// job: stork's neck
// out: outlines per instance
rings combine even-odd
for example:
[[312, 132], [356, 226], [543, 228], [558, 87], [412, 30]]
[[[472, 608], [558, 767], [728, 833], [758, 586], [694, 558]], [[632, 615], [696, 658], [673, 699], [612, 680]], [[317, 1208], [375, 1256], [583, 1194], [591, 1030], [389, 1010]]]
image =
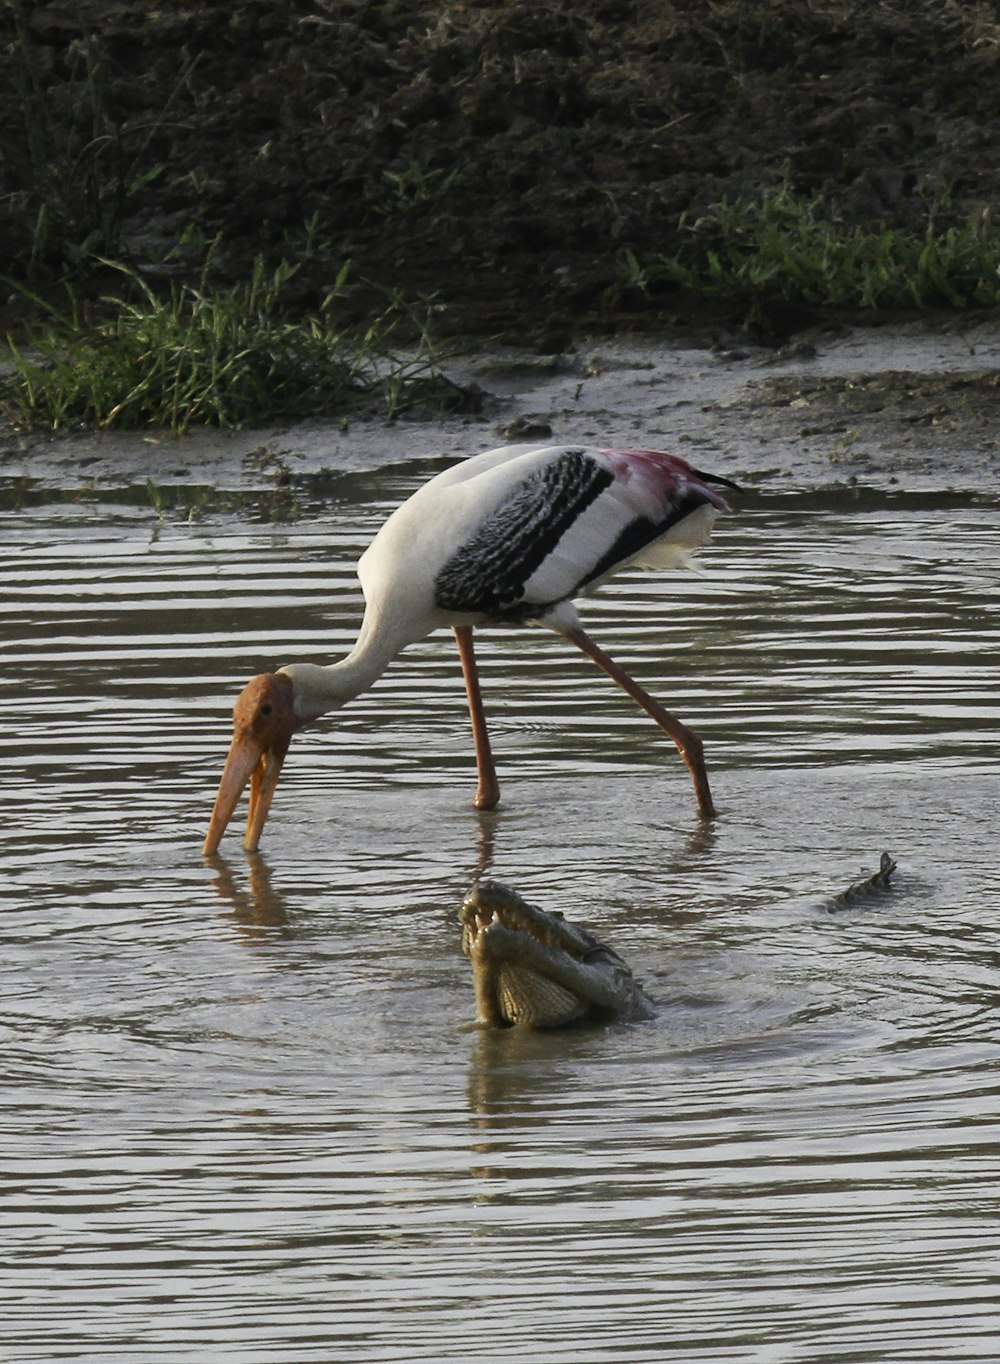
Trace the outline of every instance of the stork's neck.
[[304, 725], [331, 710], [338, 708], [368, 689], [377, 679], [400, 650], [412, 640], [412, 636], [371, 612], [366, 612], [358, 638], [351, 652], [338, 662], [325, 666], [301, 662], [278, 670], [291, 679], [293, 686], [293, 703], [295, 716]]

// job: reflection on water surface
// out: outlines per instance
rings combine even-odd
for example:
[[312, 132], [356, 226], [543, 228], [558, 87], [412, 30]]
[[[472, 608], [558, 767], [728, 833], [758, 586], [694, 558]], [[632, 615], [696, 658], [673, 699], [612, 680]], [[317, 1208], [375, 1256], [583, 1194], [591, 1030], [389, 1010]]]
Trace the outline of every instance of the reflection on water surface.
[[[991, 1358], [997, 1332], [998, 876], [996, 858], [1000, 513], [911, 498], [751, 504], [722, 524], [702, 577], [625, 579], [585, 608], [592, 633], [704, 735], [722, 818], [706, 831], [693, 818], [689, 782], [671, 746], [586, 662], [537, 629], [483, 635], [483, 671], [505, 801], [494, 816], [473, 813], [474, 769], [457, 661], [447, 635], [409, 649], [369, 695], [294, 742], [260, 858], [245, 859], [232, 835], [209, 865], [197, 855], [228, 737], [228, 708], [247, 675], [296, 658], [326, 660], [348, 649], [360, 614], [352, 563], [388, 508], [424, 474], [415, 467], [352, 483], [335, 504], [305, 501], [296, 523], [272, 526], [232, 506], [191, 523], [151, 523], [148, 507], [24, 499], [3, 514], [4, 822], [0, 871], [7, 889], [3, 1037], [6, 1358], [158, 1361], [500, 1360], [946, 1361]], [[591, 924], [624, 953], [662, 1007], [652, 1024], [549, 1035], [478, 1031], [455, 916], [466, 885], [485, 866], [527, 896]], [[893, 891], [833, 910], [831, 896], [874, 868], [884, 847], [900, 859]]]

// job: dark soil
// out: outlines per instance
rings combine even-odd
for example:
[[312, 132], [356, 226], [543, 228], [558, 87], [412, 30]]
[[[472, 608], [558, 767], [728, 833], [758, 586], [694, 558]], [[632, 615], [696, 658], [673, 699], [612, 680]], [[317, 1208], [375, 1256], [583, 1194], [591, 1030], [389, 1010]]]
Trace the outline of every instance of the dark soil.
[[96, 251], [135, 263], [152, 280], [201, 268], [206, 240], [222, 235], [214, 267], [222, 279], [246, 272], [255, 254], [300, 261], [298, 304], [315, 307], [349, 259], [354, 290], [344, 305], [360, 316], [392, 290], [448, 305], [438, 327], [559, 347], [581, 328], [608, 330], [690, 321], [692, 304], [675, 293], [646, 294], [630, 285], [619, 264], [626, 249], [642, 260], [673, 251], [699, 214], [724, 197], [747, 197], [776, 186], [828, 197], [830, 212], [850, 223], [924, 228], [988, 213], [1000, 197], [1000, 9], [999, 0], [724, 0], [431, 3], [426, 0], [51, 0], [6, 0], [0, 15], [0, 232], [9, 276], [51, 281], [73, 257]]

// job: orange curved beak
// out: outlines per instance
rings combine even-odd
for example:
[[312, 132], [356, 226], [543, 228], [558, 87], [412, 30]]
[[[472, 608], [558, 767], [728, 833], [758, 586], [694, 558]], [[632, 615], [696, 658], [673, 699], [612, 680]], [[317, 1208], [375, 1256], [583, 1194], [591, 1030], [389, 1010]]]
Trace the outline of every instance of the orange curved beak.
[[238, 699], [234, 711], [234, 735], [215, 801], [203, 849], [207, 857], [215, 854], [245, 787], [250, 782], [249, 806], [244, 848], [247, 852], [256, 852], [269, 813], [284, 759], [294, 730], [298, 727], [294, 714], [291, 680], [280, 674], [263, 674], [251, 680]]

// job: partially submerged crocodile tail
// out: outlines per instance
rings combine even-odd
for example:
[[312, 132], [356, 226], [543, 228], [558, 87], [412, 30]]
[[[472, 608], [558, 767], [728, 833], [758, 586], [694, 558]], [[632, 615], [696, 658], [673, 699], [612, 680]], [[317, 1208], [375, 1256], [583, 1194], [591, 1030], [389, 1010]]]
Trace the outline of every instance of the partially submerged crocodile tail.
[[869, 877], [852, 884], [844, 891], [834, 897], [831, 904], [839, 906], [846, 904], [858, 898], [890, 888], [890, 879], [898, 864], [888, 852], [882, 852], [879, 869]]

